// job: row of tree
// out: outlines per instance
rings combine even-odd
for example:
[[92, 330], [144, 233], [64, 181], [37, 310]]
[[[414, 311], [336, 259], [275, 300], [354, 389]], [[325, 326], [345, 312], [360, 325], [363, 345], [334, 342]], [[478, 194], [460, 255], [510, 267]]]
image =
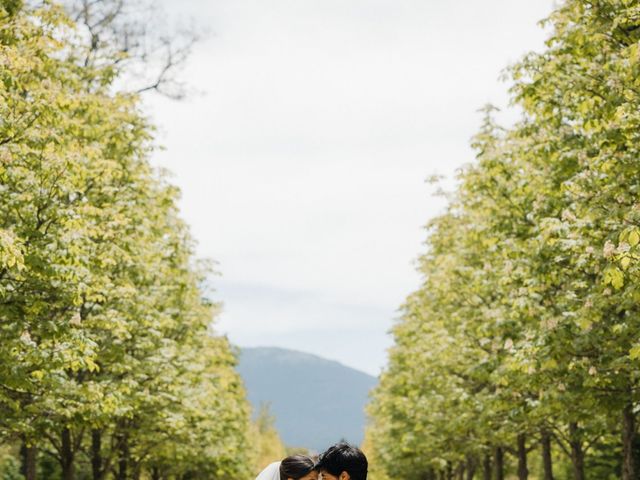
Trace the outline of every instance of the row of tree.
[[495, 125], [489, 107], [483, 127], [474, 140], [478, 160], [461, 171], [447, 211], [428, 224], [428, 251], [419, 259], [423, 283], [404, 303], [402, 317], [393, 329], [396, 344], [390, 351], [390, 362], [372, 399], [370, 436], [377, 459], [392, 478], [421, 479], [481, 478], [502, 480], [510, 473], [523, 480], [534, 474], [536, 478], [640, 479], [637, 417], [640, 406], [640, 6], [639, 0], [564, 0], [547, 20], [551, 31], [545, 52], [528, 55], [511, 69], [513, 102], [524, 112], [520, 122], [506, 129]]
[[[210, 324], [218, 306], [205, 299], [205, 278], [209, 267], [194, 260], [192, 239], [176, 208], [177, 192], [149, 165], [153, 131], [140, 110], [137, 93], [115, 88], [123, 77], [122, 68], [138, 45], [131, 36], [113, 34], [118, 24], [130, 25], [118, 17], [127, 4], [121, 1], [80, 1], [74, 11], [51, 2], [24, 3], [18, 0], [0, 0], [0, 427], [1, 461], [10, 463], [14, 450], [19, 448], [21, 475], [28, 480], [61, 478], [126, 479], [246, 478], [250, 472], [249, 413], [240, 379], [234, 369], [235, 357], [226, 339], [213, 334]], [[160, 88], [176, 58], [175, 49], [159, 78], [148, 88]]]

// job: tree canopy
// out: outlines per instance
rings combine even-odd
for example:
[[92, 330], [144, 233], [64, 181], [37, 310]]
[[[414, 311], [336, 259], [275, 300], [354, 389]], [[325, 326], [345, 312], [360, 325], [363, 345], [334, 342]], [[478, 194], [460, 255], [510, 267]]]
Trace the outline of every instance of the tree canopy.
[[176, 207], [179, 192], [148, 161], [153, 148], [153, 127], [142, 114], [137, 93], [119, 91], [114, 83], [120, 74], [118, 61], [85, 62], [87, 51], [76, 24], [58, 4], [48, 2], [33, 4], [0, 0], [0, 441], [21, 446], [23, 476], [72, 479], [81, 471], [83, 478], [199, 478], [245, 478], [251, 469], [248, 451], [249, 412], [240, 380], [234, 369], [236, 356], [225, 338], [216, 335], [211, 326], [219, 306], [208, 300], [205, 280], [210, 268], [194, 257], [194, 242]]
[[[640, 326], [638, 320], [638, 251], [640, 247], [639, 156], [640, 1], [628, 0], [564, 0], [546, 21], [552, 30], [544, 52], [529, 54], [511, 69], [513, 103], [523, 111], [521, 120], [506, 129], [495, 124], [489, 107], [482, 127], [473, 142], [478, 159], [461, 171], [447, 211], [428, 225], [428, 251], [419, 259], [423, 285], [406, 300], [401, 318], [393, 329], [395, 344], [370, 408], [374, 448], [389, 473], [399, 473], [405, 479], [483, 473], [485, 478], [501, 478], [510, 467], [523, 480], [534, 469], [545, 479], [558, 477], [568, 461], [569, 478], [638, 478], [637, 424]], [[539, 466], [526, 461], [533, 450]]]

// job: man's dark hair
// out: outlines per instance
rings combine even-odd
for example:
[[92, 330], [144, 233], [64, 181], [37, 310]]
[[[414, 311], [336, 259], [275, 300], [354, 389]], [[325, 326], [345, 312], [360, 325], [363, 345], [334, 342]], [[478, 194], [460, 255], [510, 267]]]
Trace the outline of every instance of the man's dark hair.
[[282, 460], [279, 470], [281, 480], [286, 480], [290, 478], [298, 480], [312, 472], [315, 468], [313, 460], [307, 456], [301, 455], [293, 455]]
[[368, 463], [366, 457], [361, 450], [344, 442], [340, 442], [327, 450], [321, 454], [316, 465], [316, 470], [325, 471], [332, 475], [337, 477], [343, 472], [347, 472], [352, 480], [367, 480]]

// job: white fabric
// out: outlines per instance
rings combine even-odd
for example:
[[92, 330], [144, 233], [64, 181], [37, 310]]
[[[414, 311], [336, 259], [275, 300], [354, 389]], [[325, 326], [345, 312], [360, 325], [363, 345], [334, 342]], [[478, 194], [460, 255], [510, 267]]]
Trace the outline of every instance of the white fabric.
[[281, 462], [274, 462], [265, 468], [256, 478], [256, 480], [280, 480], [280, 475], [279, 471]]

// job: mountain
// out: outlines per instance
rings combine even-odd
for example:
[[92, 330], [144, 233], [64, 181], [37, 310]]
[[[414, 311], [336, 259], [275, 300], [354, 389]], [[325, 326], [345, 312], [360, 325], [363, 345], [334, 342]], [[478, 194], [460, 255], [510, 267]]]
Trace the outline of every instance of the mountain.
[[238, 370], [244, 381], [250, 402], [256, 412], [261, 404], [269, 403], [271, 412], [276, 418], [276, 426], [285, 444], [294, 447], [303, 447], [320, 452], [332, 444], [342, 439], [358, 445], [362, 442], [365, 424], [364, 408], [368, 400], [368, 392], [378, 383], [375, 377], [333, 361], [309, 354], [280, 348], [261, 347], [241, 349]]

